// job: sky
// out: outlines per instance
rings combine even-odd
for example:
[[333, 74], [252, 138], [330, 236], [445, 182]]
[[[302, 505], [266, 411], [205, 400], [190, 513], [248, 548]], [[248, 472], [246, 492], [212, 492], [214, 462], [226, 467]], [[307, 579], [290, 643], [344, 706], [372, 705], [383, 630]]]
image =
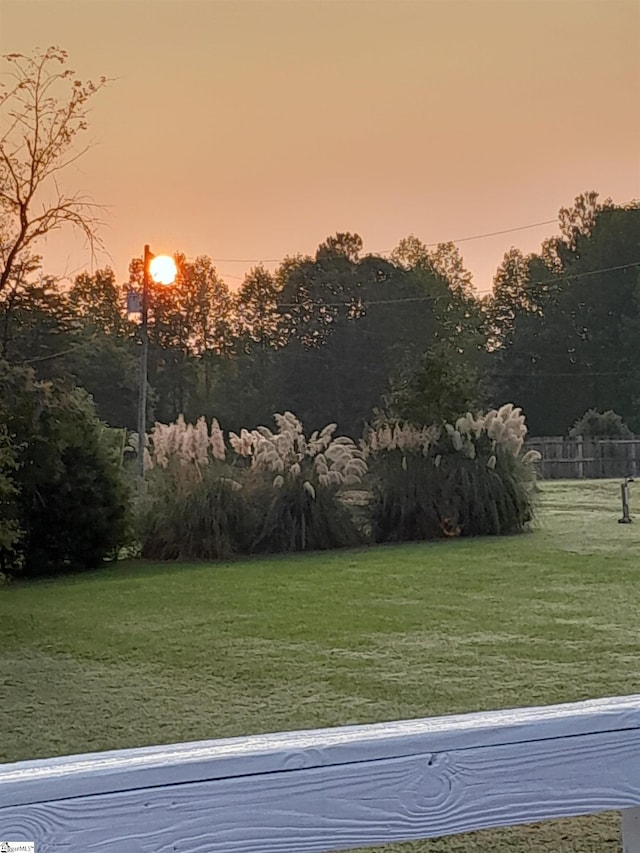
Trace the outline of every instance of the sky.
[[[83, 78], [110, 77], [112, 82], [93, 99], [87, 138], [94, 146], [63, 175], [64, 186], [87, 194], [107, 207], [102, 237], [106, 251], [94, 259], [80, 238], [61, 230], [40, 246], [47, 272], [61, 277], [109, 264], [125, 282], [130, 258], [141, 256], [146, 242], [155, 253], [181, 251], [189, 257], [208, 254], [233, 289], [250, 267], [263, 260], [270, 269], [286, 254], [313, 253], [320, 242], [340, 230], [359, 233], [366, 252], [386, 252], [411, 233], [427, 243], [455, 240], [550, 221], [581, 192], [592, 189], [620, 204], [640, 196], [640, 0], [231, 0], [0, 0], [0, 53], [25, 52], [55, 44], [69, 51], [70, 65]], [[553, 223], [461, 242], [458, 246], [480, 292], [487, 291], [504, 253], [514, 244], [529, 253], [558, 230]]]

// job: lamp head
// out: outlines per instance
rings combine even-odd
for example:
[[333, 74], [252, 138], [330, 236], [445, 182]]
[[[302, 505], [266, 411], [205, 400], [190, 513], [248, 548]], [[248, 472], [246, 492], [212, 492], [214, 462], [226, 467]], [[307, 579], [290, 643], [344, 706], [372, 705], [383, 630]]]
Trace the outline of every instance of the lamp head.
[[165, 255], [156, 255], [151, 260], [149, 266], [149, 273], [154, 282], [164, 285], [170, 285], [175, 281], [177, 274], [177, 269], [175, 261], [171, 256]]

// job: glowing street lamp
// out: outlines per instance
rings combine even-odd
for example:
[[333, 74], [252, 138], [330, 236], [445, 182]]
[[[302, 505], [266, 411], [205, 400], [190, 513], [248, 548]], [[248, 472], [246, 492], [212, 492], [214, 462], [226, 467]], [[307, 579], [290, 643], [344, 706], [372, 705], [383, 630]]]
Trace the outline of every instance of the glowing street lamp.
[[151, 277], [156, 283], [164, 285], [169, 285], [174, 282], [177, 274], [177, 270], [175, 262], [171, 256], [163, 255], [151, 256], [149, 267], [149, 272]]
[[142, 343], [142, 348], [140, 368], [138, 422], [138, 470], [141, 483], [144, 483], [144, 451], [146, 447], [146, 414], [148, 359], [148, 316], [149, 278], [158, 284], [169, 285], [173, 283], [177, 275], [177, 268], [173, 258], [166, 255], [153, 255], [146, 244], [144, 249], [143, 274], [143, 281], [141, 299], [141, 318], [140, 331]]

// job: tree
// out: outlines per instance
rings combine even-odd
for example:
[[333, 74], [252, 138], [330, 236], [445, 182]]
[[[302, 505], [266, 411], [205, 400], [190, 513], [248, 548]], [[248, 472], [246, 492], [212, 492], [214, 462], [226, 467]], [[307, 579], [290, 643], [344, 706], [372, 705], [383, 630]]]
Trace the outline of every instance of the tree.
[[233, 357], [223, 361], [218, 359], [215, 385], [207, 396], [208, 407], [215, 401], [215, 413], [221, 417], [234, 429], [265, 423], [279, 407], [281, 387], [279, 369], [282, 362], [282, 349], [286, 342], [286, 321], [278, 307], [280, 286], [276, 277], [260, 265], [250, 270], [234, 297], [234, 324], [236, 337]]
[[605, 412], [599, 412], [594, 409], [590, 409], [578, 420], [574, 424], [569, 433], [570, 437], [613, 439], [628, 439], [633, 438], [633, 434], [620, 415], [612, 410]]
[[474, 291], [471, 272], [465, 268], [462, 256], [454, 242], [440, 243], [431, 249], [414, 235], [402, 239], [390, 255], [393, 262], [424, 283], [427, 291], [432, 298], [431, 309], [436, 317], [439, 328], [434, 334], [434, 338], [455, 340], [457, 347], [476, 363], [480, 354], [485, 348], [487, 335], [485, 315], [480, 301]]
[[429, 256], [429, 263], [434, 272], [446, 280], [453, 294], [460, 299], [474, 299], [472, 276], [471, 272], [465, 268], [463, 259], [456, 245], [451, 242], [438, 244]]
[[444, 421], [454, 422], [467, 411], [474, 411], [481, 402], [482, 394], [478, 374], [472, 365], [461, 357], [453, 346], [441, 343], [432, 347], [415, 363], [407, 365], [393, 384], [387, 400], [388, 415], [392, 418], [411, 423], [415, 426], [426, 426]]
[[595, 192], [579, 196], [573, 208], [560, 211], [562, 236], [554, 239], [554, 251], [550, 254], [547, 240], [541, 253], [518, 262], [517, 249], [511, 252], [496, 277], [492, 301], [495, 327], [500, 330], [493, 356], [493, 401], [513, 400], [525, 410], [533, 434], [563, 435], [577, 418], [588, 409], [615, 409], [635, 429], [640, 428], [640, 380], [637, 367], [640, 357], [640, 280], [637, 268], [640, 257], [640, 202], [617, 206], [609, 202], [598, 204]]
[[528, 290], [530, 257], [525, 257], [520, 249], [512, 246], [505, 254], [494, 277], [492, 296], [486, 301], [486, 310], [493, 345], [506, 345], [512, 343], [517, 316], [523, 313], [537, 310], [537, 306], [533, 304]]
[[11, 367], [0, 361], [0, 432], [5, 429], [14, 444], [14, 458], [8, 461], [15, 469], [11, 477], [15, 503], [14, 524], [21, 532], [8, 548], [0, 547], [0, 557], [6, 571], [28, 577], [87, 569], [98, 565], [125, 541], [127, 518], [127, 496], [118, 463], [108, 442], [105, 428], [97, 420], [92, 404], [85, 392], [61, 382], [45, 383], [36, 381], [33, 372], [27, 368]]
[[15, 472], [18, 467], [18, 448], [8, 432], [6, 423], [0, 423], [0, 586], [4, 579], [7, 569], [18, 561], [15, 548], [24, 532], [20, 527], [18, 512], [16, 504], [16, 497], [18, 493], [14, 480]]
[[123, 314], [122, 297], [111, 269], [78, 275], [68, 293], [54, 278], [42, 275], [34, 258], [30, 269], [21, 270], [17, 282], [10, 278], [10, 285], [0, 297], [0, 356], [12, 364], [31, 365], [38, 379], [47, 380], [70, 376], [93, 397], [100, 418], [113, 426], [135, 428], [139, 369], [134, 335], [135, 325]]
[[609, 198], [602, 203], [598, 201], [599, 195], [596, 191], [588, 191], [580, 194], [574, 200], [573, 207], [562, 207], [559, 211], [558, 216], [560, 235], [545, 240], [542, 245], [541, 255], [547, 267], [559, 273], [580, 256], [579, 246], [581, 241], [590, 236], [599, 214], [603, 209], [612, 207], [613, 203]]
[[132, 334], [133, 324], [127, 320], [123, 310], [123, 298], [122, 289], [116, 284], [114, 271], [109, 267], [97, 270], [93, 275], [85, 272], [76, 277], [68, 295], [70, 307], [76, 317], [106, 335]]
[[200, 256], [189, 262], [183, 254], [176, 254], [175, 258], [178, 270], [178, 274], [175, 284], [163, 292], [174, 300], [175, 309], [184, 325], [186, 343], [189, 351], [197, 355], [209, 352], [228, 354], [233, 350], [233, 300], [226, 283], [218, 273], [211, 259], [205, 255]]
[[430, 265], [430, 254], [427, 246], [418, 238], [414, 234], [401, 239], [397, 247], [391, 252], [390, 259], [394, 264], [405, 269], [412, 269], [418, 267], [428, 268]]
[[[328, 420], [336, 421], [342, 431], [357, 437], [376, 406], [380, 406], [391, 376], [398, 376], [400, 366], [415, 363], [430, 347], [451, 342], [451, 350], [459, 358], [476, 363], [485, 342], [479, 303], [461, 282], [467, 279], [458, 253], [445, 246], [434, 264], [426, 248], [417, 239], [409, 237], [394, 261], [373, 255], [360, 255], [362, 245], [359, 236], [339, 234], [321, 244], [314, 259], [303, 259], [288, 266], [279, 300], [280, 311], [291, 318], [289, 341], [278, 356], [282, 367], [281, 380], [288, 399], [280, 404], [295, 411], [315, 429]], [[452, 283], [446, 278], [450, 271], [460, 277]], [[441, 262], [440, 272], [435, 269], [437, 260]]]
[[581, 237], [589, 237], [596, 223], [599, 212], [612, 204], [610, 199], [601, 204], [598, 200], [599, 194], [595, 191], [588, 191], [578, 195], [575, 199], [572, 207], [562, 207], [558, 213], [559, 224], [563, 242], [571, 248], [576, 248]]
[[250, 269], [236, 294], [234, 300], [237, 333], [241, 337], [246, 337], [260, 344], [262, 348], [275, 347], [283, 343], [282, 316], [278, 309], [279, 288], [275, 277], [261, 265]]
[[328, 238], [318, 248], [315, 258], [300, 258], [288, 263], [285, 271], [278, 271], [277, 278], [283, 282], [277, 303], [287, 328], [287, 344], [279, 353], [282, 406], [296, 411], [314, 429], [323, 426], [327, 419], [338, 422], [340, 429], [352, 435], [358, 435], [385, 388], [388, 374], [386, 339], [378, 339], [378, 331], [385, 328], [385, 310], [388, 318], [389, 306], [374, 307], [373, 303], [388, 294], [393, 276], [401, 279], [402, 273], [385, 259], [369, 256], [358, 259], [363, 243], [356, 234], [338, 234]]
[[93, 397], [99, 417], [113, 427], [135, 429], [139, 378], [139, 358], [136, 352], [135, 325], [124, 313], [123, 289], [117, 285], [113, 270], [108, 267], [91, 274], [85, 272], [77, 276], [68, 294], [68, 304], [73, 316], [72, 325], [73, 345], [61, 360], [66, 372]]
[[80, 231], [93, 249], [98, 244], [97, 229], [99, 222], [96, 205], [78, 193], [68, 194], [58, 186], [57, 176], [79, 158], [88, 148], [75, 148], [76, 139], [87, 129], [87, 113], [90, 100], [107, 82], [103, 76], [97, 83], [77, 79], [73, 70], [66, 67], [68, 53], [56, 47], [50, 47], [45, 51], [28, 56], [16, 53], [4, 57], [10, 69], [0, 91], [0, 108], [6, 118], [6, 128], [0, 137], [0, 294], [6, 289], [18, 266], [39, 239], [64, 226], [70, 226]]
[[326, 239], [317, 249], [315, 259], [303, 258], [287, 259], [282, 269], [276, 273], [276, 280], [282, 282], [278, 302], [283, 316], [287, 339], [297, 341], [306, 349], [322, 346], [333, 333], [340, 319], [356, 316], [359, 304], [361, 284], [357, 274], [359, 253], [362, 247], [362, 241], [358, 234], [339, 233]]
[[20, 270], [16, 279], [11, 278], [9, 287], [0, 297], [0, 321], [2, 325], [2, 337], [1, 356], [12, 363], [32, 363], [41, 379], [61, 375], [65, 368], [59, 357], [74, 346], [74, 336], [73, 319], [66, 297], [53, 277], [43, 275], [32, 266], [24, 268], [16, 266], [13, 271]]
[[15, 263], [7, 281], [7, 286], [4, 291], [0, 293], [0, 321], [1, 325], [0, 340], [0, 358], [5, 359], [9, 358], [9, 350], [13, 340], [19, 335], [16, 328], [19, 324], [15, 322], [14, 311], [22, 307], [27, 296], [32, 282], [32, 276], [40, 270], [40, 258], [36, 256], [30, 256], [26, 256]]
[[339, 256], [344, 258], [352, 263], [357, 263], [363, 247], [363, 242], [361, 238], [358, 234], [347, 232], [342, 233], [338, 232], [336, 235], [328, 237], [318, 248], [316, 254], [316, 260], [320, 261], [326, 258], [332, 258]]
[[[164, 422], [173, 421], [180, 414], [196, 419], [207, 412], [218, 361], [230, 359], [236, 344], [234, 337], [233, 299], [225, 282], [220, 276], [210, 258], [203, 255], [190, 262], [183, 253], [176, 252], [174, 256], [177, 268], [177, 278], [171, 286], [165, 286], [149, 281], [149, 361], [150, 405], [155, 400], [154, 416]], [[139, 258], [133, 258], [129, 268], [129, 287], [141, 291], [143, 276], [143, 261]]]
[[[226, 284], [207, 255], [200, 256], [189, 262], [184, 254], [176, 251], [174, 258], [177, 269], [176, 281], [168, 286], [149, 281], [148, 285], [149, 301], [149, 332], [151, 342], [162, 348], [176, 348], [194, 355], [200, 355], [205, 352], [229, 353], [233, 348], [233, 300]], [[143, 260], [135, 257], [129, 264], [129, 288], [141, 291], [143, 278]]]

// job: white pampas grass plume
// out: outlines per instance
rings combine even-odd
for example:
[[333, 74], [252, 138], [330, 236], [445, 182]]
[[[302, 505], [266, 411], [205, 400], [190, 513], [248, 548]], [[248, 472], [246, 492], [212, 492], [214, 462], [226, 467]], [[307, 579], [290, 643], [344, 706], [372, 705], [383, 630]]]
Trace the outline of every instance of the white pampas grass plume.
[[326, 458], [323, 454], [319, 454], [315, 457], [314, 464], [315, 468], [319, 475], [328, 474], [328, 467]]
[[455, 426], [457, 431], [462, 434], [468, 434], [471, 429], [471, 417], [466, 415], [459, 418], [456, 422]]
[[343, 478], [341, 474], [334, 470], [330, 470], [327, 476], [329, 485], [334, 485], [339, 486], [343, 484]]
[[320, 433], [320, 438], [332, 437], [334, 433], [337, 428], [337, 424], [333, 423], [326, 425]]
[[244, 455], [243, 453], [244, 445], [242, 439], [235, 433], [230, 431], [228, 434], [229, 442], [233, 450], [240, 455]]
[[224, 460], [226, 456], [223, 433], [218, 422], [215, 418], [212, 420], [211, 431], [211, 436], [210, 440], [213, 457], [219, 460]]
[[200, 417], [197, 422], [193, 435], [193, 447], [195, 460], [200, 466], [208, 465], [209, 461], [208, 453], [209, 437], [206, 421], [204, 417]]
[[507, 403], [502, 406], [498, 409], [497, 416], [505, 423], [511, 416], [514, 410], [514, 407], [512, 403]]

